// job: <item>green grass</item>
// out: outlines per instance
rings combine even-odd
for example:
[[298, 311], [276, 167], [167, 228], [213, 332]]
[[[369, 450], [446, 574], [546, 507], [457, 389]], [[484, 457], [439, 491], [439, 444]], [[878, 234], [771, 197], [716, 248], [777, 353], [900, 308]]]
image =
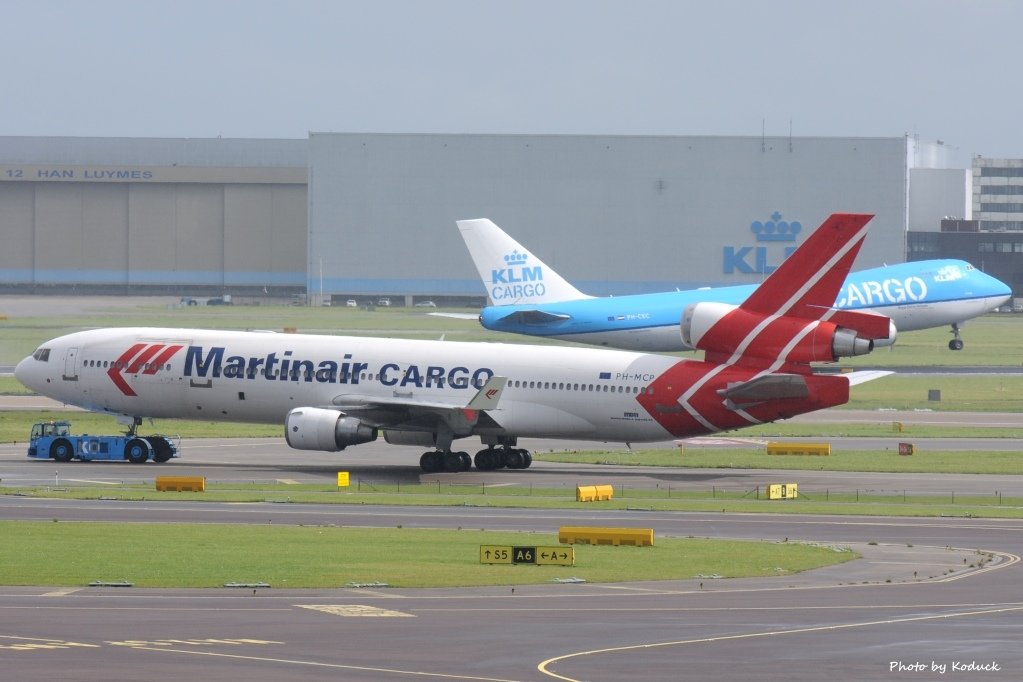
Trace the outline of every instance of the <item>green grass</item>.
[[0, 395], [25, 396], [35, 395], [35, 393], [21, 384], [17, 379], [12, 376], [0, 376]]
[[533, 584], [577, 576], [591, 582], [612, 582], [687, 579], [707, 575], [738, 577], [786, 575], [850, 560], [858, 556], [847, 549], [803, 544], [656, 538], [653, 548], [576, 545], [576, 566], [488, 565], [479, 564], [479, 545], [488, 544], [522, 546], [558, 544], [556, 534], [493, 532], [469, 530], [447, 531], [392, 528], [375, 529], [194, 524], [124, 524], [61, 522], [7, 522], [0, 522], [0, 584], [74, 586], [96, 581], [128, 581], [139, 587], [218, 587], [230, 582], [267, 583], [276, 588], [332, 588], [354, 583], [384, 582], [393, 587], [438, 587]]
[[[895, 374], [850, 388], [850, 401], [843, 407], [853, 409], [873, 409], [884, 408], [900, 410], [926, 409], [937, 411], [976, 412], [1023, 412], [1023, 374], [979, 375], [901, 375]], [[929, 401], [930, 390], [940, 390], [940, 401]], [[878, 413], [879, 422], [887, 417], [882, 413]]]

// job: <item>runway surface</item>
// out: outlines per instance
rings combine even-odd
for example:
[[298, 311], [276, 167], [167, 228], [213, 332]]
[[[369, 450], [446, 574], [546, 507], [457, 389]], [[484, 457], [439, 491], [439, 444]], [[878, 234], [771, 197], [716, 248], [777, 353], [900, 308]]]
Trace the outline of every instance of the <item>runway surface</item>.
[[[1023, 521], [961, 518], [893, 519], [888, 518], [606, 511], [596, 508], [556, 510], [42, 500], [0, 495], [0, 519], [273, 524], [446, 528], [466, 527], [553, 533], [561, 524], [653, 527], [658, 537], [696, 536], [816, 542], [851, 547], [864, 556], [858, 561], [794, 576], [733, 580], [698, 577], [682, 581], [617, 584], [558, 584], [494, 588], [416, 590], [380, 587], [298, 591], [279, 589], [150, 590], [75, 586], [64, 588], [0, 587], [0, 657], [5, 679], [22, 680], [301, 680], [692, 680], [951, 679], [1017, 680], [1023, 678], [1023, 573]], [[201, 473], [214, 480], [333, 481], [341, 463], [355, 475], [412, 481], [444, 479], [452, 474], [421, 475], [409, 448], [372, 444], [345, 454], [293, 452], [277, 439], [186, 441], [186, 456], [165, 465], [91, 464], [26, 461], [23, 444], [0, 446], [0, 474], [4, 486], [34, 480], [150, 480], [158, 473]], [[496, 485], [527, 479], [553, 485], [600, 479], [638, 486], [749, 485], [772, 472], [715, 470], [677, 471], [537, 463], [529, 471], [462, 474]], [[823, 485], [906, 487], [912, 494], [945, 488], [1021, 490], [1020, 477], [904, 476], [814, 472]], [[798, 472], [802, 489], [811, 472]]]

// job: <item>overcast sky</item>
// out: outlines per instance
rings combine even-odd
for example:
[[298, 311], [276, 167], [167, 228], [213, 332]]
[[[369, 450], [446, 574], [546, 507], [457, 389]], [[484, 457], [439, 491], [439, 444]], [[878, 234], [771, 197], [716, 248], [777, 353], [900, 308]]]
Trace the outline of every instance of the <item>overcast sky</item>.
[[925, 141], [944, 140], [967, 166], [972, 155], [1023, 158], [1023, 77], [1021, 71], [1023, 3], [1009, 0], [703, 1], [636, 0], [302, 1], [7, 1], [2, 4], [0, 35], [5, 62], [0, 97], [0, 135], [303, 138], [310, 132], [392, 132], [677, 135], [761, 135], [793, 135], [889, 137], [911, 134]]

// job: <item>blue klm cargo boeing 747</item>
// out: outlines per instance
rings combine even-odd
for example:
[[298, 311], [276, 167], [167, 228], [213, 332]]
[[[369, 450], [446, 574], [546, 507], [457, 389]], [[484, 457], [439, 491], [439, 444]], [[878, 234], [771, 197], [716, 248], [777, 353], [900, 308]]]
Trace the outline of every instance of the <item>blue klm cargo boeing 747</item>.
[[[457, 222], [492, 304], [482, 310], [478, 319], [486, 329], [631, 350], [661, 352], [693, 350], [680, 333], [680, 321], [688, 307], [705, 301], [739, 306], [758, 286], [744, 285], [610, 297], [592, 297], [581, 292], [487, 218]], [[959, 324], [990, 311], [1007, 301], [1011, 295], [1009, 286], [961, 260], [940, 259], [905, 263], [851, 272], [845, 280], [835, 304], [837, 309], [875, 312], [891, 318], [894, 328], [887, 343], [893, 343], [896, 333], [950, 325], [954, 338], [948, 343], [951, 350], [963, 349]]]

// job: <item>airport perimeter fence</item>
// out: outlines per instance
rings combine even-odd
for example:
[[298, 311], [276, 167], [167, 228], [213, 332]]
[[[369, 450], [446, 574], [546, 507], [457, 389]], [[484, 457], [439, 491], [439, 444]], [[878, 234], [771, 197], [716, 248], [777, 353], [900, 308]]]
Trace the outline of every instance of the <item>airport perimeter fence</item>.
[[[993, 491], [988, 494], [949, 492], [914, 493], [904, 489], [891, 490], [863, 488], [845, 489], [804, 487], [800, 484], [797, 494], [785, 500], [790, 502], [847, 503], [904, 503], [1023, 507], [1023, 497], [1005, 495], [1002, 491]], [[558, 486], [512, 483], [462, 483], [445, 481], [405, 483], [390, 481], [376, 481], [357, 478], [351, 487], [353, 492], [366, 493], [451, 496], [456, 497], [490, 496], [499, 497], [574, 497], [576, 487], [596, 484], [589, 481]], [[598, 484], [613, 486], [614, 499], [634, 501], [653, 500], [769, 500], [768, 483], [747, 487], [731, 486], [657, 485], [653, 487], [602, 481]]]

